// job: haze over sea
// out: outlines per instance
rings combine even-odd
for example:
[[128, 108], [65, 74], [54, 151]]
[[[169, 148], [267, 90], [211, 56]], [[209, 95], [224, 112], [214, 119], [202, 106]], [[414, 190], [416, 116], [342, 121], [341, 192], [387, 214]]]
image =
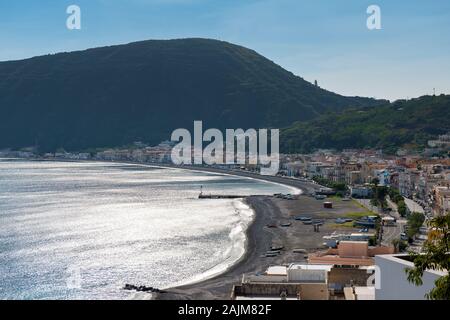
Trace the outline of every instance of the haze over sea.
[[121, 290], [125, 283], [163, 288], [194, 281], [222, 272], [240, 258], [245, 251], [245, 230], [253, 216], [252, 210], [239, 199], [199, 200], [200, 185], [205, 193], [249, 195], [253, 194], [294, 193], [293, 189], [275, 184], [246, 178], [202, 172], [128, 164], [89, 162], [66, 162], [32, 161], [0, 159], [0, 299], [110, 299], [149, 298], [148, 294]]

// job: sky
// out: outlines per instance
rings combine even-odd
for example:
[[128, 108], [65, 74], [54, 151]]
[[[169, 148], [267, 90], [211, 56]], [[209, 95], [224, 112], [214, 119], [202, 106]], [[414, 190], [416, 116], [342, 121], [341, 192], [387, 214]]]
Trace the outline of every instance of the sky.
[[[425, 94], [440, 93], [450, 94], [450, 1], [446, 0], [277, 0], [41, 0], [26, 0], [14, 1], [0, 0], [0, 61], [15, 60], [40, 55], [150, 39], [166, 39], [196, 37], [220, 39], [251, 48], [293, 73], [311, 82], [318, 81], [319, 86], [343, 95], [377, 97], [391, 100], [417, 97]], [[66, 12], [68, 5], [78, 5], [81, 10], [81, 30], [69, 30], [66, 26], [66, 21], [69, 16]], [[369, 5], [378, 5], [381, 11], [381, 30], [368, 30], [366, 21], [370, 14], [366, 12]]]

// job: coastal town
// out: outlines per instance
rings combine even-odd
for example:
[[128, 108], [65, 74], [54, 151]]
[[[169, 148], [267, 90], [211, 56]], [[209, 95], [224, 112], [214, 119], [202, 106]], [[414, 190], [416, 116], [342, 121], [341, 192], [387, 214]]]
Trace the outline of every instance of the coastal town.
[[[375, 179], [378, 186], [385, 186], [397, 190], [400, 195], [405, 198], [405, 204], [410, 212], [418, 211], [429, 216], [446, 213], [450, 208], [449, 199], [450, 175], [449, 171], [450, 133], [428, 141], [428, 148], [419, 152], [413, 152], [405, 150], [398, 150], [396, 155], [384, 154], [382, 150], [365, 149], [361, 150], [353, 149], [343, 150], [338, 152], [333, 150], [319, 150], [310, 154], [280, 154], [280, 168], [277, 175], [294, 179], [306, 179], [312, 182], [331, 186], [337, 184], [347, 190], [353, 198], [371, 198], [372, 189], [370, 185]], [[156, 146], [149, 146], [141, 142], [136, 142], [130, 147], [97, 150], [93, 152], [82, 152], [76, 153], [60, 150], [54, 153], [37, 154], [32, 146], [18, 151], [0, 150], [0, 157], [6, 157], [72, 160], [125, 161], [164, 165], [172, 165], [171, 152], [175, 143], [171, 141], [165, 141]], [[231, 171], [243, 171], [258, 174], [260, 169], [258, 165], [199, 165], [199, 167], [209, 167]]]
[[[244, 199], [257, 213], [254, 222], [247, 232], [248, 240], [246, 257], [224, 275], [212, 278], [199, 283], [161, 291], [157, 290], [153, 295], [155, 299], [182, 299], [186, 298], [251, 300], [257, 299], [308, 300], [350, 300], [423, 299], [428, 291], [433, 288], [435, 280], [445, 274], [438, 270], [427, 270], [423, 285], [418, 287], [408, 281], [404, 270], [413, 266], [408, 252], [420, 253], [430, 231], [427, 222], [437, 216], [448, 213], [450, 209], [450, 135], [441, 135], [437, 140], [429, 141], [429, 148], [417, 153], [401, 149], [395, 154], [384, 154], [382, 150], [319, 150], [310, 154], [280, 154], [280, 169], [278, 175], [272, 177], [259, 175], [259, 165], [212, 165], [184, 166], [184, 168], [232, 174], [285, 184], [302, 189], [301, 195], [277, 194], [270, 196], [251, 196]], [[15, 151], [6, 150], [0, 151], [0, 157], [14, 157], [32, 159], [77, 161], [86, 160], [127, 162], [149, 164], [172, 167], [171, 158], [172, 142], [167, 141], [152, 147], [138, 141], [129, 147], [99, 150], [95, 152], [73, 153], [62, 151], [37, 155], [32, 148]]]

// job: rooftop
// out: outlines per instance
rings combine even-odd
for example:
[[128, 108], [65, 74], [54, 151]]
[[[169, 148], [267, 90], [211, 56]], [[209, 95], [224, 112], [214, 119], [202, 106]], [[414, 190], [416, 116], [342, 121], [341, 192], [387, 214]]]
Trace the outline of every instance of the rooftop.
[[[385, 254], [381, 255], [377, 255], [376, 258], [379, 259], [383, 259], [402, 264], [406, 267], [414, 267], [414, 265], [409, 254]], [[432, 274], [434, 274], [440, 276], [445, 276], [449, 273], [448, 272], [444, 270], [435, 270], [427, 269], [426, 271]]]
[[289, 267], [289, 269], [293, 269], [310, 270], [317, 270], [330, 271], [333, 267], [333, 265], [331, 264], [291, 264]]
[[266, 272], [267, 275], [282, 275], [286, 276], [287, 274], [287, 267], [285, 266], [272, 266], [268, 268]]

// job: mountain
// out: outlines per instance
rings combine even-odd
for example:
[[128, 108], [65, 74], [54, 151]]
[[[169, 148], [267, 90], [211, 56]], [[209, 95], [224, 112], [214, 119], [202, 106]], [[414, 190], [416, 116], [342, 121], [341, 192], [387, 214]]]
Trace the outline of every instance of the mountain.
[[281, 149], [287, 152], [308, 152], [320, 148], [332, 148], [336, 149], [353, 148], [383, 148], [391, 152], [401, 147], [414, 148], [422, 148], [426, 146], [428, 140], [434, 138], [438, 135], [450, 132], [450, 95], [442, 95], [438, 96], [425, 96], [407, 101], [401, 100], [383, 106], [361, 109], [348, 109], [339, 113], [328, 113], [308, 122], [299, 122], [281, 131]]
[[18, 148], [37, 145], [42, 152], [63, 148], [67, 150], [81, 150], [94, 147], [121, 146], [137, 140], [153, 144], [170, 138], [171, 132], [177, 128], [192, 128], [194, 120], [203, 120], [205, 128], [252, 128], [285, 127], [297, 120], [312, 119], [325, 112], [340, 110], [350, 106], [361, 108], [381, 104], [379, 100], [355, 97], [345, 97], [322, 89], [285, 70], [252, 50], [225, 42], [206, 39], [180, 39], [147, 41], [37, 57], [25, 60], [0, 62], [0, 148]]

